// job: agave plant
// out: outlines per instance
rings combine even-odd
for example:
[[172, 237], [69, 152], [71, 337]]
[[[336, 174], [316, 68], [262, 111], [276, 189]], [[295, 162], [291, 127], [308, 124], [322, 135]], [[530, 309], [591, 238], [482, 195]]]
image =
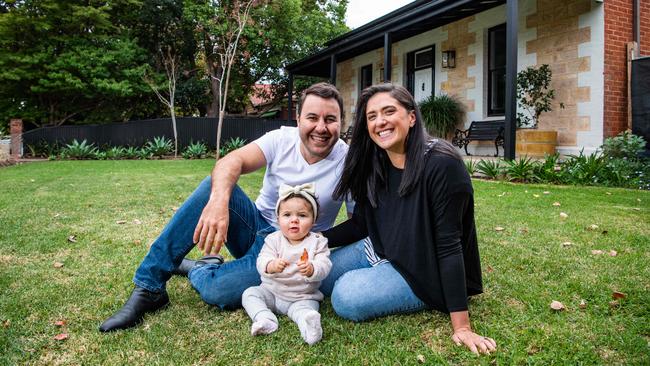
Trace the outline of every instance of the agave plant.
[[503, 173], [503, 169], [499, 160], [481, 160], [476, 164], [476, 168], [478, 172], [491, 179], [496, 179], [500, 177]]
[[125, 148], [120, 146], [116, 146], [112, 147], [106, 151], [106, 158], [112, 160], [116, 160], [123, 159], [125, 156]]
[[124, 148], [123, 153], [123, 157], [126, 159], [135, 159], [139, 158], [139, 149], [135, 147], [131, 146]]
[[518, 159], [507, 161], [505, 162], [506, 166], [505, 165], [504, 171], [509, 180], [511, 181], [527, 183], [536, 181], [535, 169], [538, 164], [534, 159], [525, 156]]
[[87, 159], [92, 159], [97, 155], [98, 150], [92, 143], [88, 145], [87, 140], [84, 139], [81, 143], [74, 139], [72, 143], [66, 145], [61, 151], [61, 155], [63, 158], [80, 160]]
[[477, 167], [476, 168], [477, 163], [473, 160], [465, 160], [464, 163], [467, 171], [470, 176], [472, 176], [476, 173]]
[[182, 154], [181, 154], [183, 158], [188, 159], [200, 159], [204, 157], [207, 153], [207, 147], [204, 143], [200, 142], [195, 142], [197, 143], [192, 143], [186, 147]]
[[168, 139], [163, 136], [159, 137], [154, 137], [153, 141], [147, 141], [146, 147], [149, 153], [153, 156], [161, 158], [165, 155], [170, 154], [173, 150], [173, 145], [172, 141]]

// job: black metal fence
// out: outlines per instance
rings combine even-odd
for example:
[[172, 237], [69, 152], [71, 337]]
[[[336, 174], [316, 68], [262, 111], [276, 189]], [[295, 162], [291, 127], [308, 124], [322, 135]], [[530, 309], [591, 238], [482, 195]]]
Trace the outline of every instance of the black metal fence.
[[[71, 142], [75, 139], [80, 142], [84, 139], [98, 146], [140, 146], [155, 137], [164, 136], [173, 140], [173, 130], [170, 118], [132, 121], [102, 125], [89, 125], [46, 127], [28, 131], [23, 134], [23, 145], [34, 145], [44, 142], [51, 144], [66, 144]], [[242, 138], [249, 142], [261, 136], [265, 133], [283, 126], [296, 126], [296, 121], [262, 119], [258, 118], [238, 118], [226, 117], [223, 122], [221, 144], [232, 138], [237, 137]], [[201, 141], [212, 147], [216, 146], [217, 124], [217, 118], [208, 118], [191, 117], [187, 118], [177, 118], [177, 126], [179, 149], [183, 148], [193, 142]]]

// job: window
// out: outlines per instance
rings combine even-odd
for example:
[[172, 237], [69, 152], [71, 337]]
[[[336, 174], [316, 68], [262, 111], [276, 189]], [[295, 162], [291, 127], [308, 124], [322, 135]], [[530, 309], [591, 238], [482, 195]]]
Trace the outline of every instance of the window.
[[497, 116], [505, 114], [505, 84], [506, 62], [506, 25], [502, 24], [488, 30], [488, 72], [487, 76], [488, 80], [488, 116]]
[[360, 77], [360, 86], [359, 95], [361, 91], [367, 87], [372, 85], [372, 64], [364, 66], [361, 68]]

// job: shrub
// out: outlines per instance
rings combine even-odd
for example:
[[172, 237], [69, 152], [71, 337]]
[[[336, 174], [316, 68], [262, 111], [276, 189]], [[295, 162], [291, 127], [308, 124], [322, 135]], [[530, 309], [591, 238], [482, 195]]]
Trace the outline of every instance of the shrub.
[[173, 145], [172, 141], [168, 139], [163, 136], [159, 137], [154, 137], [153, 141], [148, 141], [146, 145], [146, 149], [147, 149], [151, 156], [153, 156], [161, 158], [166, 155], [173, 151]]
[[476, 162], [473, 160], [465, 160], [464, 163], [467, 171], [470, 176], [473, 176], [476, 172]]
[[246, 140], [239, 137], [233, 137], [235, 138], [230, 138], [224, 145], [224, 146], [219, 149], [219, 153], [221, 157], [225, 156], [227, 154], [232, 151], [242, 147], [246, 144]]
[[546, 154], [544, 159], [541, 163], [535, 164], [534, 169], [534, 174], [539, 182], [548, 183], [561, 183], [559, 159], [559, 155], [560, 154], [556, 153], [551, 155]]
[[522, 182], [526, 183], [536, 181], [535, 169], [538, 164], [536, 161], [531, 158], [523, 156], [516, 160], [505, 161], [505, 166], [504, 171], [509, 181]]
[[501, 164], [499, 160], [481, 160], [476, 164], [476, 169], [482, 174], [491, 179], [498, 179], [502, 174], [502, 168]]
[[464, 107], [462, 103], [454, 97], [444, 94], [437, 95], [439, 96], [432, 95], [421, 102], [419, 106], [422, 115], [423, 121], [429, 133], [438, 137], [445, 138], [454, 132], [457, 125], [462, 121], [464, 112]]
[[564, 162], [561, 167], [561, 176], [562, 182], [577, 185], [593, 185], [604, 184], [606, 180], [604, 177], [607, 162], [602, 155], [597, 153], [586, 155], [585, 156], [582, 149], [578, 155], [570, 155]]
[[27, 144], [26, 146], [28, 150], [31, 157], [47, 157], [56, 156], [61, 153], [61, 147], [58, 142], [51, 144], [44, 140], [40, 140], [35, 144]]
[[615, 137], [607, 138], [602, 146], [603, 155], [608, 158], [617, 158], [638, 159], [645, 149], [646, 143], [643, 137], [632, 134], [628, 131], [624, 131]]
[[106, 152], [106, 158], [112, 160], [117, 160], [125, 158], [125, 150], [127, 150], [123, 147], [117, 146], [116, 146], [109, 148]]
[[123, 157], [126, 159], [138, 159], [139, 157], [140, 149], [130, 146], [123, 149]]
[[[552, 72], [548, 64], [542, 64], [539, 68], [529, 67], [521, 71], [517, 75], [517, 99], [519, 104], [523, 107], [527, 114], [517, 112], [517, 127], [527, 127], [536, 128], [539, 122], [539, 116], [544, 112], [552, 111], [552, 101], [555, 95], [555, 91], [550, 89], [550, 85], [552, 77]], [[564, 108], [564, 103], [559, 103], [560, 108]]]
[[136, 158], [141, 160], [150, 159], [153, 157], [153, 154], [147, 146], [145, 146], [139, 149], [136, 149]]
[[85, 138], [80, 144], [75, 138], [72, 143], [65, 146], [61, 151], [61, 157], [65, 159], [73, 159], [77, 160], [88, 159], [93, 159], [99, 150], [92, 144], [88, 144]]
[[204, 157], [207, 153], [207, 147], [204, 143], [200, 142], [195, 142], [197, 143], [192, 143], [186, 147], [181, 156], [186, 159], [200, 159]]

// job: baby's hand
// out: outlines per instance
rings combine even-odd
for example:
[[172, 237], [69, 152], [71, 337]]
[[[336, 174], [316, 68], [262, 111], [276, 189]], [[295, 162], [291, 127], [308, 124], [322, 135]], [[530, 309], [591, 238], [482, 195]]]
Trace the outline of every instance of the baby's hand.
[[311, 277], [313, 275], [314, 269], [313, 265], [311, 262], [307, 261], [299, 261], [298, 263], [297, 261], [297, 266], [301, 274], [307, 277]]
[[266, 271], [269, 274], [282, 272], [288, 264], [288, 262], [281, 258], [278, 258], [271, 261], [267, 264]]

